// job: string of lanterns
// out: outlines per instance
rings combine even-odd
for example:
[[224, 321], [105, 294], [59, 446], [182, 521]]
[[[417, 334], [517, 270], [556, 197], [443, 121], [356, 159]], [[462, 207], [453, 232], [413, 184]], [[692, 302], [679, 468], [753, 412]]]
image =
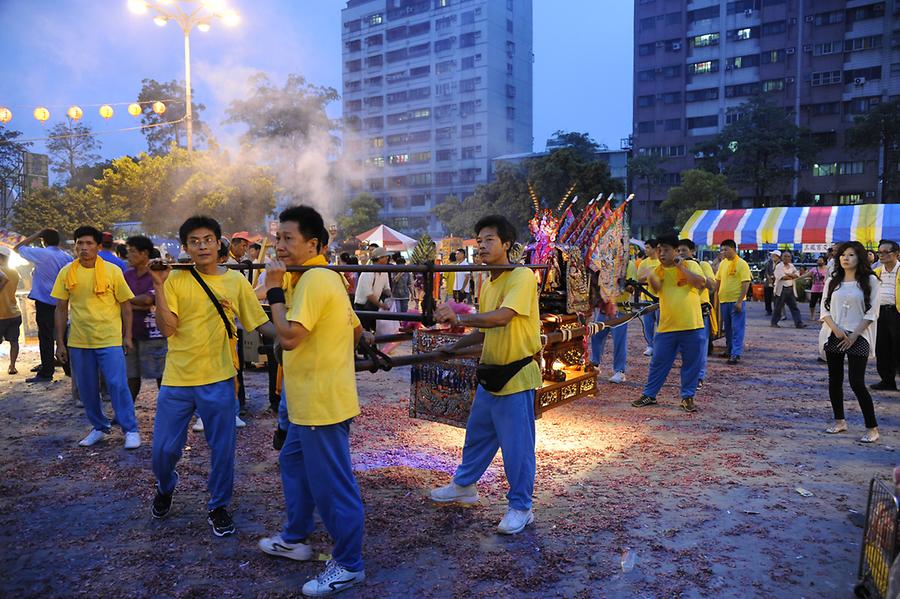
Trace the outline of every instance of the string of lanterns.
[[[33, 117], [43, 124], [50, 118], [51, 114], [48, 108], [40, 106], [33, 110]], [[77, 105], [73, 105], [66, 110], [66, 115], [73, 121], [78, 121], [83, 117], [84, 113], [83, 109]], [[163, 115], [167, 109], [165, 102], [159, 101], [153, 102], [144, 102], [144, 104], [150, 104], [152, 111], [158, 115]], [[98, 111], [100, 116], [108, 121], [114, 114], [114, 108], [109, 104], [103, 104]], [[133, 102], [128, 105], [127, 111], [131, 116], [136, 117], [140, 116], [143, 112], [143, 108], [139, 102]], [[6, 124], [13, 119], [13, 113], [9, 108], [0, 106], [0, 123]]]

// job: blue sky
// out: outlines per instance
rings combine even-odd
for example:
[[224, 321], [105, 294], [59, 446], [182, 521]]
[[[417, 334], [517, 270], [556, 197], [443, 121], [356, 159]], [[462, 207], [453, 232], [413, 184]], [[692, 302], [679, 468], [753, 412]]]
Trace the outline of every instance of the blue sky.
[[[139, 124], [118, 105], [115, 116], [105, 123], [92, 105], [135, 101], [143, 78], [167, 80], [184, 78], [181, 32], [172, 24], [160, 29], [147, 16], [139, 17], [129, 13], [125, 0], [0, 0], [0, 19], [6, 25], [0, 44], [0, 106], [10, 107], [14, 116], [8, 126], [24, 132], [27, 138], [40, 138], [53, 123], [61, 121], [68, 106], [76, 103], [85, 109], [84, 120], [93, 126], [103, 144], [100, 154], [106, 158], [137, 153], [147, 148], [141, 133], [115, 131]], [[545, 139], [557, 129], [584, 131], [614, 149], [630, 131], [632, 118], [632, 90], [633, 0], [534, 0], [534, 149], [543, 149]], [[226, 140], [240, 132], [220, 125], [228, 100], [241, 95], [248, 75], [263, 70], [280, 84], [288, 73], [299, 73], [315, 84], [341, 88], [340, 9], [346, 5], [343, 0], [228, 0], [242, 16], [242, 23], [232, 30], [216, 23], [209, 33], [192, 33], [192, 70], [196, 99], [208, 106], [202, 117], [213, 125], [216, 134]], [[39, 104], [50, 108], [51, 120], [42, 127], [30, 114]], [[330, 110], [333, 117], [341, 116], [338, 102]], [[43, 143], [37, 142], [32, 151], [43, 152]]]

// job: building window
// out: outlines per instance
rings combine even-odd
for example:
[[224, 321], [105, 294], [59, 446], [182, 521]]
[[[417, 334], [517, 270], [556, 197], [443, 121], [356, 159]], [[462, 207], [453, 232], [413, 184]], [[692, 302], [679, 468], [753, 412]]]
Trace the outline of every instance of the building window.
[[689, 103], [714, 100], [718, 99], [719, 95], [719, 89], [715, 87], [713, 88], [708, 88], [704, 89], [687, 91], [685, 94], [685, 102]]
[[756, 54], [732, 57], [727, 59], [726, 68], [728, 70], [755, 67], [760, 65], [760, 56]]
[[849, 39], [844, 41], [844, 52], [850, 52], [873, 49], [882, 47], [883, 36], [877, 35], [879, 36], [867, 36]]
[[656, 26], [656, 19], [655, 15], [650, 17], [642, 18], [639, 21], [639, 26], [641, 31], [655, 30]]
[[699, 75], [717, 72], [719, 69], [719, 60], [711, 60], [697, 63], [689, 64], [687, 68], [689, 75]]
[[454, 160], [456, 151], [455, 149], [441, 149], [436, 151], [436, 161], [441, 162]]
[[775, 79], [763, 81], [762, 86], [763, 92], [783, 91], [785, 87], [785, 81], [782, 77], [778, 79]]
[[477, 155], [481, 153], [481, 146], [471, 146], [467, 147], [463, 147], [461, 151], [461, 159], [473, 159], [477, 157]]
[[346, 47], [348, 52], [356, 52], [361, 50], [362, 41], [358, 39], [346, 42]]
[[476, 129], [476, 124], [465, 124], [467, 125], [462, 125], [461, 130], [461, 137], [474, 137]]
[[844, 10], [835, 10], [827, 12], [818, 13], [813, 16], [813, 23], [817, 26], [822, 26], [840, 23], [844, 21]]
[[841, 102], [827, 102], [825, 103], [820, 103], [805, 105], [804, 107], [810, 116], [839, 115], [841, 111]]
[[400, 48], [386, 53], [386, 62], [391, 63], [402, 61], [408, 58], [408, 48]]
[[707, 115], [709, 116], [693, 117], [687, 119], [687, 129], [693, 129], [714, 127], [718, 126], [718, 115]]
[[408, 52], [409, 58], [413, 58], [430, 54], [430, 42], [425, 43], [416, 45], [409, 47]]
[[655, 95], [643, 95], [638, 97], [638, 107], [650, 107], [654, 106], [655, 102]]
[[738, 85], [726, 86], [725, 93], [726, 98], [750, 96], [754, 95], [759, 92], [760, 87], [759, 83], [748, 83]]
[[655, 121], [652, 120], [648, 121], [643, 121], [638, 123], [637, 130], [639, 134], [647, 134], [655, 132]]
[[429, 76], [431, 71], [431, 65], [424, 65], [426, 66], [415, 67], [410, 69], [409, 74], [409, 79], [414, 79]]
[[381, 24], [384, 22], [383, 13], [376, 13], [369, 16], [367, 20], [370, 26], [376, 26]]
[[763, 24], [761, 30], [762, 35], [765, 36], [774, 35], [784, 33], [787, 31], [787, 22], [783, 20], [779, 21], [776, 21]]
[[885, 2], [877, 2], [879, 3], [870, 4], [848, 9], [846, 12], [846, 18], [848, 23], [852, 23], [856, 21], [879, 18], [883, 18], [885, 11]]
[[506, 109], [506, 115], [508, 120], [514, 120], [515, 118], [515, 108], [511, 106], [507, 106]]
[[383, 106], [384, 100], [383, 96], [370, 96], [365, 99], [365, 103], [367, 107], [374, 108], [379, 108]]
[[638, 81], [651, 81], [655, 80], [655, 69], [649, 69], [645, 70], [638, 71]]
[[811, 82], [811, 86], [821, 86], [841, 83], [842, 79], [842, 72], [838, 70], [839, 71], [832, 71], [816, 72], [812, 73]]
[[720, 33], [709, 33], [692, 37], [690, 41], [691, 45], [696, 48], [717, 45], [719, 44]]
[[366, 38], [366, 43], [367, 47], [372, 47], [379, 46], [383, 45], [383, 34], [377, 34], [375, 35], [371, 35]]
[[816, 44], [813, 47], [813, 55], [818, 56], [834, 54], [842, 52], [844, 43], [843, 40], [838, 40]]
[[509, 98], [515, 98], [516, 94], [516, 89], [514, 85], [508, 85], [510, 84], [506, 85], [506, 97]]
[[470, 47], [474, 46], [481, 36], [481, 31], [477, 31], [463, 34], [459, 36], [459, 47], [462, 48]]
[[360, 91], [362, 88], [362, 83], [358, 79], [354, 81], [349, 81], [345, 83], [345, 91], [348, 92]]
[[720, 5], [716, 5], [689, 11], [687, 13], [687, 19], [688, 23], [694, 23], [698, 21], [716, 18], [720, 16]]
[[455, 14], [450, 16], [440, 18], [435, 21], [435, 30], [441, 30], [446, 29], [451, 27], [455, 24], [457, 17]]
[[853, 175], [864, 174], [865, 168], [865, 162], [861, 161], [852, 161], [848, 162], [842, 162], [838, 163], [837, 172], [840, 175]]
[[753, 27], [746, 27], [727, 31], [727, 38], [732, 41], [741, 41], [759, 38], [759, 29], [758, 25]]
[[456, 62], [455, 60], [445, 60], [447, 61], [442, 61], [435, 64], [435, 72], [438, 74], [442, 74], [449, 73], [455, 70]]
[[656, 47], [656, 43], [648, 43], [646, 44], [642, 44], [638, 46], [639, 52], [639, 56], [650, 56], [655, 54]]
[[846, 84], [862, 84], [870, 80], [880, 80], [882, 76], [882, 68], [879, 64], [879, 66], [857, 69], [848, 70], [844, 71], [844, 79]]
[[475, 56], [463, 57], [461, 61], [461, 66], [462, 70], [474, 69], [475, 65]]
[[364, 81], [366, 86], [373, 87], [378, 87], [382, 85], [383, 77], [381, 76], [373, 76], [375, 77], [366, 78]]
[[460, 80], [459, 84], [459, 88], [460, 92], [474, 92], [481, 81], [481, 77], [469, 78], [471, 79]]
[[451, 50], [453, 46], [454, 38], [445, 38], [447, 39], [437, 40], [434, 44], [434, 52], [442, 52]]
[[666, 119], [664, 125], [666, 131], [677, 131], [681, 130], [681, 124], [682, 122], [680, 118], [675, 118], [673, 119]]
[[759, 0], [735, 0], [728, 3], [726, 7], [726, 13], [730, 15], [742, 13], [756, 9], [758, 10], [759, 6]]
[[767, 51], [762, 53], [762, 64], [773, 64], [783, 62], [785, 59], [785, 52], [783, 48], [779, 50], [775, 50]]
[[347, 61], [345, 64], [346, 70], [351, 73], [360, 71], [362, 67], [362, 61], [359, 59], [355, 59], [357, 60]]
[[682, 96], [681, 92], [668, 92], [662, 94], [662, 98], [663, 104], [669, 105], [676, 104], [680, 104], [682, 101]]
[[841, 205], [854, 205], [862, 203], [862, 198], [861, 194], [840, 194], [838, 197], [838, 203]]
[[837, 171], [837, 163], [832, 163], [828, 164], [814, 164], [812, 170], [812, 175], [815, 177], [834, 176]]
[[667, 66], [662, 68], [662, 74], [664, 78], [676, 78], [681, 77], [682, 73], [682, 64], [674, 65]]
[[383, 55], [378, 54], [376, 55], [368, 56], [366, 59], [366, 64], [368, 68], [383, 66], [384, 60]]

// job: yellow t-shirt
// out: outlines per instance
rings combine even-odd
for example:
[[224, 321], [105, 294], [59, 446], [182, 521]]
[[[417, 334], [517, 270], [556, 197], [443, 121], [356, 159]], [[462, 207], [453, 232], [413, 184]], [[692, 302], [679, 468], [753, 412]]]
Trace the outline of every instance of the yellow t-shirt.
[[[200, 386], [224, 381], [236, 375], [230, 344], [236, 344], [236, 338], [229, 340], [221, 317], [207, 294], [188, 270], [176, 270], [167, 278], [164, 288], [165, 297], [169, 308], [178, 318], [177, 330], [168, 339], [168, 350], [162, 384], [169, 386]], [[234, 327], [234, 317], [238, 317], [246, 330], [252, 330], [267, 322], [268, 318], [257, 299], [247, 278], [238, 271], [229, 270], [223, 274], [211, 275], [199, 274], [216, 296]]]
[[294, 349], [284, 351], [284, 384], [289, 419], [292, 424], [308, 426], [323, 426], [343, 422], [360, 414], [356, 383], [354, 349], [354, 329], [361, 323], [353, 311], [339, 273], [323, 269], [314, 269], [304, 273], [295, 287], [287, 320], [300, 324], [311, 333]]
[[734, 274], [729, 274], [731, 267], [731, 262], [723, 259], [718, 268], [716, 275], [717, 280], [720, 282], [719, 293], [719, 299], [720, 303], [729, 303], [736, 302], [741, 299], [741, 287], [743, 282], [750, 282], [752, 278], [749, 266], [746, 261], [739, 257], [735, 257], [737, 262]]
[[6, 276], [8, 280], [0, 292], [0, 319], [10, 319], [22, 316], [21, 315], [16, 298], [16, 291], [19, 285], [20, 277], [18, 273], [15, 269], [5, 266], [0, 269]]
[[[711, 265], [706, 260], [698, 263], [705, 278], [715, 279], [716, 276], [712, 269]], [[711, 304], [710, 291], [708, 288], [703, 288], [700, 292], [700, 298], [701, 304]]]
[[[504, 307], [512, 309], [516, 314], [506, 326], [482, 329], [485, 335], [481, 359], [482, 363], [494, 365], [506, 365], [538, 353], [541, 349], [537, 281], [531, 269], [519, 267], [502, 273], [495, 281], [487, 277], [482, 286], [480, 300], [480, 313], [490, 312]], [[533, 361], [518, 371], [496, 395], [507, 395], [538, 388], [542, 385], [541, 371], [537, 362]]]
[[122, 331], [123, 327], [120, 304], [131, 299], [135, 296], [125, 280], [121, 269], [110, 263], [104, 263], [108, 288], [100, 295], [94, 292], [96, 268], [79, 267], [76, 271], [76, 285], [70, 290], [66, 289], [66, 278], [74, 262], [60, 269], [51, 294], [53, 298], [69, 301], [70, 325], [68, 345], [75, 348], [94, 349], [113, 347], [121, 347], [123, 343]]
[[[678, 268], [674, 267], [663, 267], [662, 288], [658, 291], [660, 316], [657, 332], [663, 333], [699, 329], [704, 327], [701, 308], [699, 289], [685, 282], [678, 286]], [[691, 272], [702, 276], [702, 269], [695, 261], [686, 261], [686, 266]]]
[[655, 269], [661, 265], [660, 261], [656, 258], [646, 258], [642, 260], [638, 269], [638, 276], [645, 276], [651, 271]]
[[[629, 261], [626, 267], [626, 279], [632, 280], [637, 278], [637, 270], [634, 261]], [[616, 300], [617, 303], [624, 303], [633, 300], [633, 292], [625, 290]]]

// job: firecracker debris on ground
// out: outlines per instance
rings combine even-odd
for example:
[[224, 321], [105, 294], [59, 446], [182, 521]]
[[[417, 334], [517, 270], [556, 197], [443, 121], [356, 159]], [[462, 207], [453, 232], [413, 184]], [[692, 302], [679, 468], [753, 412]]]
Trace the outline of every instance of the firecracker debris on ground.
[[[537, 469], [533, 525], [512, 538], [495, 533], [505, 509], [505, 477], [499, 455], [478, 485], [482, 500], [473, 507], [433, 505], [427, 491], [448, 481], [461, 455], [464, 430], [408, 417], [409, 368], [357, 375], [362, 411], [352, 426], [352, 456], [366, 511], [366, 583], [342, 597], [850, 597], [856, 578], [868, 481], [873, 477], [890, 479], [900, 443], [900, 392], [874, 394], [882, 440], [871, 447], [857, 442], [864, 430], [855, 397], [846, 389], [849, 434], [824, 435], [831, 418], [825, 365], [816, 362], [817, 327], [771, 329], [759, 303], [749, 306], [748, 349], [739, 367], [713, 356], [693, 415], [679, 410], [677, 363], [655, 407], [635, 409], [629, 403], [639, 396], [647, 370], [641, 326], [630, 325], [627, 383], [616, 386], [605, 381], [613, 373], [603, 364], [597, 396], [558, 407], [537, 421]], [[136, 402], [144, 445], [136, 451], [124, 451], [119, 429], [104, 444], [82, 449], [76, 442], [89, 431], [83, 412], [72, 400], [69, 380], [60, 376], [50, 385], [26, 385], [22, 376], [0, 378], [0, 564], [0, 595], [20, 597], [290, 597], [323, 567], [323, 561], [301, 563], [269, 557], [257, 549], [258, 538], [280, 530], [284, 508], [276, 453], [271, 443], [275, 420], [266, 410], [266, 374], [262, 371], [246, 373], [250, 406], [249, 427], [239, 430], [233, 514], [239, 532], [231, 538], [214, 538], [206, 521], [208, 451], [203, 433], [189, 432], [171, 515], [160, 522], [149, 517], [154, 484], [150, 461], [156, 389], [148, 380]], [[322, 525], [312, 540], [321, 560], [331, 551]], [[36, 362], [36, 351], [24, 352], [18, 371], [25, 372]], [[867, 382], [876, 381], [873, 360]]]

